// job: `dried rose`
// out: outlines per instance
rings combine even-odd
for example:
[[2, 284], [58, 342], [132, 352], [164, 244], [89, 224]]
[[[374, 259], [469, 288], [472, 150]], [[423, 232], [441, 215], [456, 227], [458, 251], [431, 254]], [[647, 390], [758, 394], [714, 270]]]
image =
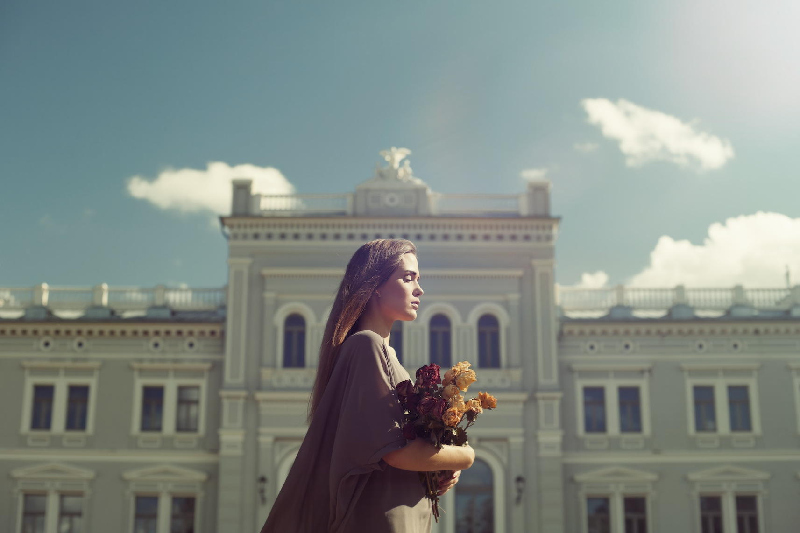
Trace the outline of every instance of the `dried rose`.
[[431, 413], [441, 399], [435, 397], [430, 395], [425, 395], [420, 401], [417, 407], [418, 413], [423, 416]]
[[481, 402], [477, 397], [466, 402], [467, 409], [473, 411], [477, 414], [481, 414], [483, 410], [482, 407]]
[[417, 386], [423, 388], [430, 388], [440, 383], [441, 383], [440, 372], [440, 366], [432, 362], [432, 364], [421, 367], [417, 370], [416, 375], [417, 380], [416, 381]]
[[412, 422], [407, 422], [404, 426], [402, 431], [404, 436], [407, 440], [414, 440], [416, 437], [416, 430]]
[[458, 387], [452, 384], [451, 384], [444, 387], [442, 391], [442, 397], [448, 400], [459, 393]]
[[455, 379], [456, 374], [455, 370], [451, 368], [451, 369], [445, 372], [442, 384], [443, 387], [446, 387], [453, 383]]
[[448, 426], [455, 427], [461, 421], [461, 415], [455, 408], [451, 408], [446, 410], [442, 417], [443, 422]]
[[410, 380], [404, 380], [396, 386], [397, 393], [399, 398], [404, 405], [406, 404], [408, 397], [414, 393], [414, 389], [413, 385]]
[[497, 404], [497, 399], [493, 396], [487, 393], [483, 392], [479, 392], [478, 399], [483, 409], [492, 409], [496, 408]]
[[466, 370], [458, 375], [456, 378], [455, 383], [458, 388], [463, 391], [466, 391], [470, 384], [474, 383], [477, 379], [475, 372], [472, 370]]
[[438, 398], [434, 406], [430, 411], [430, 415], [436, 419], [442, 419], [443, 415], [447, 408], [447, 403], [443, 398]]

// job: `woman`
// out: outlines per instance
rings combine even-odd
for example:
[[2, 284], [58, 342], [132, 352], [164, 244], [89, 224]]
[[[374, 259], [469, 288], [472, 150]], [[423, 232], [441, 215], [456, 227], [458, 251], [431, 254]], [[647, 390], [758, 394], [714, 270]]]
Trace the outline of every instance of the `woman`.
[[403, 414], [395, 390], [396, 384], [409, 378], [388, 342], [394, 320], [415, 320], [423, 291], [419, 284], [419, 271], [415, 246], [407, 240], [379, 239], [362, 245], [351, 258], [335, 299], [321, 344], [319, 365], [310, 403], [310, 426], [290, 472], [261, 533], [320, 532], [425, 533], [430, 532], [431, 510], [417, 472], [441, 470], [453, 471], [440, 485], [440, 495], [454, 486], [461, 470], [470, 467], [474, 460], [474, 451], [469, 447], [445, 446], [439, 450], [421, 438], [407, 443], [402, 433]]

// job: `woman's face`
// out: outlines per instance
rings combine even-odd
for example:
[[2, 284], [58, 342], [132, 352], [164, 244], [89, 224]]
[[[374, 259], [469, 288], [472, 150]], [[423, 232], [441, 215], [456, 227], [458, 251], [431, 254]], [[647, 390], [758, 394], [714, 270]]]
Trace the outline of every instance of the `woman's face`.
[[402, 257], [401, 265], [395, 270], [390, 279], [377, 288], [376, 292], [378, 308], [381, 315], [389, 321], [401, 320], [406, 321], [414, 320], [417, 316], [417, 311], [420, 304], [420, 296], [424, 293], [419, 283], [419, 269], [416, 255], [412, 253], [405, 253]]

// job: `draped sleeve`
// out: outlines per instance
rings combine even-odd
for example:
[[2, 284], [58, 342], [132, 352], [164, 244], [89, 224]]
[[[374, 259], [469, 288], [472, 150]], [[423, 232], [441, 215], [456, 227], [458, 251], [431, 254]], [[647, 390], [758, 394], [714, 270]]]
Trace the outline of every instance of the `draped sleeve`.
[[351, 335], [343, 345], [329, 381], [295, 461], [261, 533], [291, 531], [317, 533], [324, 531], [339, 533], [350, 520], [354, 508], [372, 474], [390, 467], [381, 459], [388, 452], [402, 448], [407, 443], [402, 433], [403, 412], [395, 390], [397, 370], [390, 361], [381, 337], [374, 332], [365, 330]]

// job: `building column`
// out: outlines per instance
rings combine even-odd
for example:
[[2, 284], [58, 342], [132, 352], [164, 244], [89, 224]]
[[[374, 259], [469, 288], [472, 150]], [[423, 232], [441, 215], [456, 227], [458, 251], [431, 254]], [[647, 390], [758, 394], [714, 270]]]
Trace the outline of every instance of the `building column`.
[[562, 392], [540, 392], [535, 395], [536, 399], [538, 424], [537, 437], [537, 461], [538, 465], [536, 478], [538, 497], [539, 532], [558, 533], [564, 531], [564, 506], [563, 495], [564, 485], [563, 474], [562, 447], [563, 431], [560, 425], [560, 404], [562, 396]]
[[553, 260], [532, 260], [533, 280], [534, 315], [533, 320], [535, 349], [537, 357], [536, 366], [536, 372], [538, 388], [557, 388], [559, 384], [557, 349], [557, 338], [558, 322], [555, 306]]
[[245, 429], [245, 404], [247, 395], [246, 391], [228, 390], [220, 390], [221, 404], [221, 427], [218, 431], [220, 442], [218, 502], [217, 518], [217, 531], [241, 531], [243, 514], [243, 491], [248, 485], [249, 476], [243, 476], [243, 464]]

